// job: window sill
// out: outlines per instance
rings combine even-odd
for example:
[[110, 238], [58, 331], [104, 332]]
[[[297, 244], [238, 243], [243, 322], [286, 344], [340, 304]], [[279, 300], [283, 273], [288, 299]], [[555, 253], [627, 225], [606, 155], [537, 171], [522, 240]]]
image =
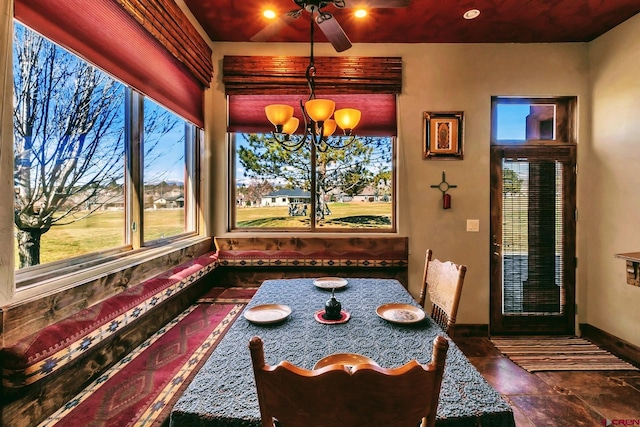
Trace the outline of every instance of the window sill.
[[12, 298], [3, 305], [26, 301], [56, 292], [71, 288], [80, 284], [92, 281], [108, 274], [138, 265], [169, 254], [173, 252], [213, 241], [210, 237], [194, 236], [167, 243], [161, 246], [141, 249], [135, 251], [121, 252], [99, 259], [90, 261], [90, 267], [80, 269], [76, 266], [72, 266], [55, 271], [53, 275], [51, 271], [39, 276], [31, 274], [16, 274], [16, 288]]

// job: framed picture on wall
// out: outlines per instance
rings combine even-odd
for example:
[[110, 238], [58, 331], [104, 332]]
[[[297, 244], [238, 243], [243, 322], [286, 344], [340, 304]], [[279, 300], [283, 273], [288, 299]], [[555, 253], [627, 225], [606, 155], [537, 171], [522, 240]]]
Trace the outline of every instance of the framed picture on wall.
[[423, 159], [446, 159], [463, 160], [463, 112], [459, 112], [424, 112], [423, 135]]

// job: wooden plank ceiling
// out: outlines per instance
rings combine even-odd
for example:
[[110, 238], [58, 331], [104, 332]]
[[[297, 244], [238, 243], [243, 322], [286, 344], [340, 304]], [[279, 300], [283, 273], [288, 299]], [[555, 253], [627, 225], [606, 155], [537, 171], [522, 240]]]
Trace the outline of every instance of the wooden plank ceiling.
[[[409, 7], [372, 9], [364, 20], [353, 18], [353, 8], [337, 9], [332, 5], [323, 8], [335, 16], [353, 43], [505, 43], [558, 42], [588, 42], [640, 12], [640, 0], [460, 0], [454, 1], [432, 0], [411, 0]], [[298, 8], [292, 0], [184, 0], [213, 41], [247, 42], [270, 22], [261, 16], [264, 9], [269, 6], [280, 15]], [[284, 26], [270, 41], [276, 42], [309, 42], [309, 15], [305, 11], [301, 16]], [[462, 14], [471, 9], [479, 9], [480, 15], [474, 20], [465, 20]], [[316, 41], [322, 42], [326, 40], [321, 32], [316, 31]]]

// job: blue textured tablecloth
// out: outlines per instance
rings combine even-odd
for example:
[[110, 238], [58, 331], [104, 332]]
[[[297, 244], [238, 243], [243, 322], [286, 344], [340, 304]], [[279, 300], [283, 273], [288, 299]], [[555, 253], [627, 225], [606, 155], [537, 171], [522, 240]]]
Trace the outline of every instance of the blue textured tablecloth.
[[[247, 307], [272, 303], [289, 305], [292, 310], [291, 315], [281, 323], [269, 325], [254, 325], [241, 316], [231, 327], [174, 407], [171, 414], [171, 427], [206, 426], [260, 426], [260, 417], [248, 345], [249, 339], [256, 334], [263, 338], [266, 363], [274, 365], [285, 359], [303, 368], [311, 369], [319, 359], [334, 353], [357, 353], [370, 357], [383, 367], [398, 367], [413, 359], [425, 364], [430, 361], [434, 337], [446, 334], [428, 317], [418, 324], [400, 325], [390, 323], [377, 316], [375, 308], [386, 303], [406, 303], [418, 306], [412, 297], [395, 279], [349, 279], [346, 287], [335, 292], [336, 297], [352, 316], [347, 323], [334, 325], [321, 324], [314, 319], [314, 313], [324, 308], [324, 304], [330, 297], [330, 292], [313, 286], [313, 279], [268, 280], [264, 282]], [[510, 427], [515, 426], [513, 414], [509, 406], [493, 388], [487, 383], [459, 349], [451, 342], [447, 357], [436, 421], [437, 426], [487, 426]]]

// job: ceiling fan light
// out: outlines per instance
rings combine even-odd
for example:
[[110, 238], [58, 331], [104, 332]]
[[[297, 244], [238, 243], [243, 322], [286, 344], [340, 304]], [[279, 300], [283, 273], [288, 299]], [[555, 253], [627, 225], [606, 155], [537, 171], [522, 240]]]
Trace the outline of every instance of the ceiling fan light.
[[345, 108], [334, 111], [334, 118], [338, 126], [346, 132], [349, 132], [355, 128], [359, 124], [361, 117], [361, 111], [356, 109], [349, 108]]
[[471, 20], [477, 18], [480, 14], [480, 10], [476, 9], [469, 9], [471, 10], [467, 10], [463, 15], [463, 18], [469, 20]]
[[366, 9], [357, 9], [354, 14], [355, 17], [358, 18], [362, 18], [366, 17], [368, 13]]
[[329, 120], [324, 121], [323, 128], [323, 137], [328, 137], [332, 135], [335, 131], [337, 126], [336, 121], [332, 119], [327, 119]]
[[295, 109], [291, 106], [283, 104], [273, 104], [265, 106], [265, 112], [268, 119], [276, 128], [280, 127], [280, 130], [292, 117]]
[[333, 115], [335, 108], [335, 102], [331, 100], [327, 99], [312, 99], [305, 102], [305, 110], [311, 119], [316, 122], [323, 122], [329, 119]]
[[263, 16], [268, 19], [274, 19], [278, 16], [277, 15], [275, 11], [270, 9], [267, 9], [263, 11]]
[[292, 135], [297, 129], [299, 125], [299, 119], [295, 117], [291, 117], [291, 118], [283, 127], [282, 133], [289, 135]]

